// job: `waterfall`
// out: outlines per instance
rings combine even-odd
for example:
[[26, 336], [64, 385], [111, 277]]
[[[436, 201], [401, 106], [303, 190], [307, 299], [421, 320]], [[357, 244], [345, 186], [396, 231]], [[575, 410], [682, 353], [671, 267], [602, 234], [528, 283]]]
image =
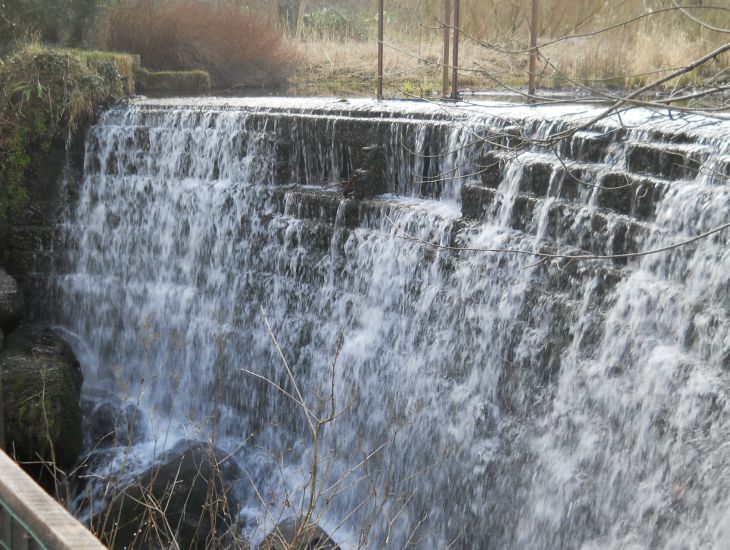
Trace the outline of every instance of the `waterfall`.
[[[326, 415], [333, 399], [340, 416], [323, 428], [317, 518], [342, 547], [495, 548], [722, 548], [730, 538], [730, 288], [730, 251], [727, 231], [664, 253], [626, 258], [574, 261], [513, 254], [450, 250], [446, 247], [612, 255], [659, 249], [728, 223], [730, 202], [728, 129], [696, 117], [668, 120], [639, 109], [606, 120], [551, 149], [507, 150], [504, 146], [544, 137], [596, 112], [590, 107], [451, 106], [323, 100], [139, 100], [107, 110], [87, 136], [84, 180], [74, 192], [76, 205], [60, 229], [68, 260], [54, 280], [61, 326], [78, 340], [86, 388], [102, 388], [139, 404], [151, 424], [151, 438], [195, 437], [233, 452], [267, 506], [251, 492], [242, 527], [253, 541], [260, 541], [278, 517], [299, 511], [313, 450], [304, 411], [273, 340], [275, 336], [307, 405], [315, 414]], [[363, 198], [345, 198], [336, 184], [359, 168], [373, 169], [382, 191]], [[140, 463], [152, 459], [140, 445]], [[342, 346], [333, 369], [340, 334]]]

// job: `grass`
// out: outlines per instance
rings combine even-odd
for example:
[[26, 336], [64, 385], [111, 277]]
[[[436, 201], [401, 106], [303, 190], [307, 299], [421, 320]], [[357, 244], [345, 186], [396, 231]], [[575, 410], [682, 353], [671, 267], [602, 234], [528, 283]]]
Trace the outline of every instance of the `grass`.
[[[540, 49], [538, 89], [548, 90], [588, 86], [603, 90], [637, 88], [691, 62], [724, 43], [726, 35], [705, 29], [676, 11], [658, 13], [598, 34], [569, 38]], [[463, 0], [465, 19], [462, 26], [469, 35], [462, 37], [460, 48], [460, 88], [482, 90], [504, 90], [505, 86], [521, 88], [527, 81], [528, 2], [490, 2]], [[385, 38], [385, 95], [412, 97], [441, 94], [442, 35], [439, 28], [443, 3], [435, 0], [412, 3], [394, 0], [386, 17]], [[290, 93], [312, 95], [373, 95], [375, 88], [377, 45], [372, 31], [368, 40], [348, 39], [336, 34], [313, 30], [304, 33], [300, 40], [290, 39], [299, 60]], [[645, 3], [627, 2], [609, 3], [586, 0], [565, 13], [565, 2], [542, 0], [543, 12], [539, 45], [560, 37], [590, 33], [666, 6], [662, 2]], [[712, 63], [664, 85], [664, 91], [684, 86], [701, 86], [719, 73], [730, 69], [730, 55], [725, 54]], [[730, 12], [702, 10], [706, 20], [718, 26], [730, 27]], [[494, 47], [486, 47], [472, 40], [471, 36]]]
[[0, 188], [0, 221], [4, 220], [10, 212], [25, 207], [29, 199], [26, 182], [32, 167], [34, 157], [47, 153], [54, 144], [58, 145], [82, 122], [91, 118], [98, 107], [133, 93], [134, 87], [133, 71], [136, 61], [131, 56], [104, 52], [86, 52], [47, 47], [32, 42], [0, 61], [0, 181], [5, 182]]

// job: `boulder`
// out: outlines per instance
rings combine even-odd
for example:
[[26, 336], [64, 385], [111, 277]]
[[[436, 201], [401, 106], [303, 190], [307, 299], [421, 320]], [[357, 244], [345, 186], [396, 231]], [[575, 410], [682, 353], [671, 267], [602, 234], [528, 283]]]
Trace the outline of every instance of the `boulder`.
[[24, 309], [24, 302], [22, 293], [18, 284], [15, 280], [2, 269], [0, 269], [0, 329], [7, 333], [14, 329], [21, 319]]
[[268, 536], [264, 540], [259, 547], [259, 550], [341, 550], [338, 546], [322, 528], [315, 524], [303, 525], [304, 518], [295, 519], [294, 517], [290, 517], [280, 522]]
[[245, 478], [237, 465], [223, 452], [209, 444], [192, 441], [183, 441], [161, 456], [159, 461], [137, 476], [136, 480], [118, 491], [94, 518], [92, 526], [106, 545], [116, 548], [130, 548], [177, 547], [183, 549], [201, 549], [217, 547], [249, 548], [243, 541], [231, 542], [235, 534], [234, 524], [240, 507], [235, 486]]
[[0, 354], [0, 371], [7, 451], [21, 462], [54, 461], [60, 469], [69, 469], [74, 465], [82, 449], [81, 415], [79, 405], [81, 387], [83, 379], [79, 363], [69, 345], [54, 330], [34, 325], [24, 325], [6, 337], [5, 348]]
[[144, 440], [146, 435], [145, 418], [141, 410], [131, 403], [125, 403], [120, 400], [109, 400], [93, 404], [88, 413], [84, 415], [83, 428], [86, 449], [133, 445]]

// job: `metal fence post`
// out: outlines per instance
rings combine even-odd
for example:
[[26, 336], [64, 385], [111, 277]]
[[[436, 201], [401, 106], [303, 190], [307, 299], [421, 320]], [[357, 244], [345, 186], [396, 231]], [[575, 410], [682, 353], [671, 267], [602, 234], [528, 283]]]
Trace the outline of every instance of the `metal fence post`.
[[383, 99], [383, 50], [384, 28], [384, 0], [379, 0], [378, 9], [378, 73], [377, 96], [378, 101]]
[[453, 27], [454, 31], [453, 40], [452, 87], [452, 91], [451, 98], [455, 100], [459, 99], [458, 90], [458, 74], [459, 52], [460, 17], [460, 0], [454, 0], [454, 22]]
[[538, 0], [532, 0], [532, 9], [530, 29], [530, 48], [528, 84], [528, 101], [533, 103], [536, 90], [535, 91], [535, 86], [537, 58], [538, 53], [537, 48], [538, 20]]
[[449, 58], [450, 48], [451, 28], [450, 30], [451, 22], [451, 0], [445, 0], [444, 25], [443, 50], [443, 80], [442, 97], [447, 99], [449, 92]]

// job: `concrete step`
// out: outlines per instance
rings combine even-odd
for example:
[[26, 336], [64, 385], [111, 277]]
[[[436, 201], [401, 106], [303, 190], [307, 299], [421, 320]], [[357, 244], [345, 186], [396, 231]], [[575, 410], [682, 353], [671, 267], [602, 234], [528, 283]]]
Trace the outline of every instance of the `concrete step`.
[[710, 147], [691, 143], [683, 144], [649, 143], [641, 142], [630, 142], [625, 145], [627, 169], [631, 172], [656, 176], [671, 179], [693, 179], [698, 173], [703, 164], [713, 152]]
[[[620, 215], [610, 210], [577, 203], [569, 203], [552, 198], [540, 199], [531, 195], [519, 194], [514, 200], [510, 222], [510, 227], [533, 235], [552, 240], [559, 244], [573, 246], [591, 253], [601, 255], [624, 254], [638, 251], [641, 242], [650, 229], [649, 225], [624, 215]], [[500, 191], [479, 185], [467, 184], [462, 189], [462, 213], [465, 218], [489, 222], [493, 220], [506, 198]]]

